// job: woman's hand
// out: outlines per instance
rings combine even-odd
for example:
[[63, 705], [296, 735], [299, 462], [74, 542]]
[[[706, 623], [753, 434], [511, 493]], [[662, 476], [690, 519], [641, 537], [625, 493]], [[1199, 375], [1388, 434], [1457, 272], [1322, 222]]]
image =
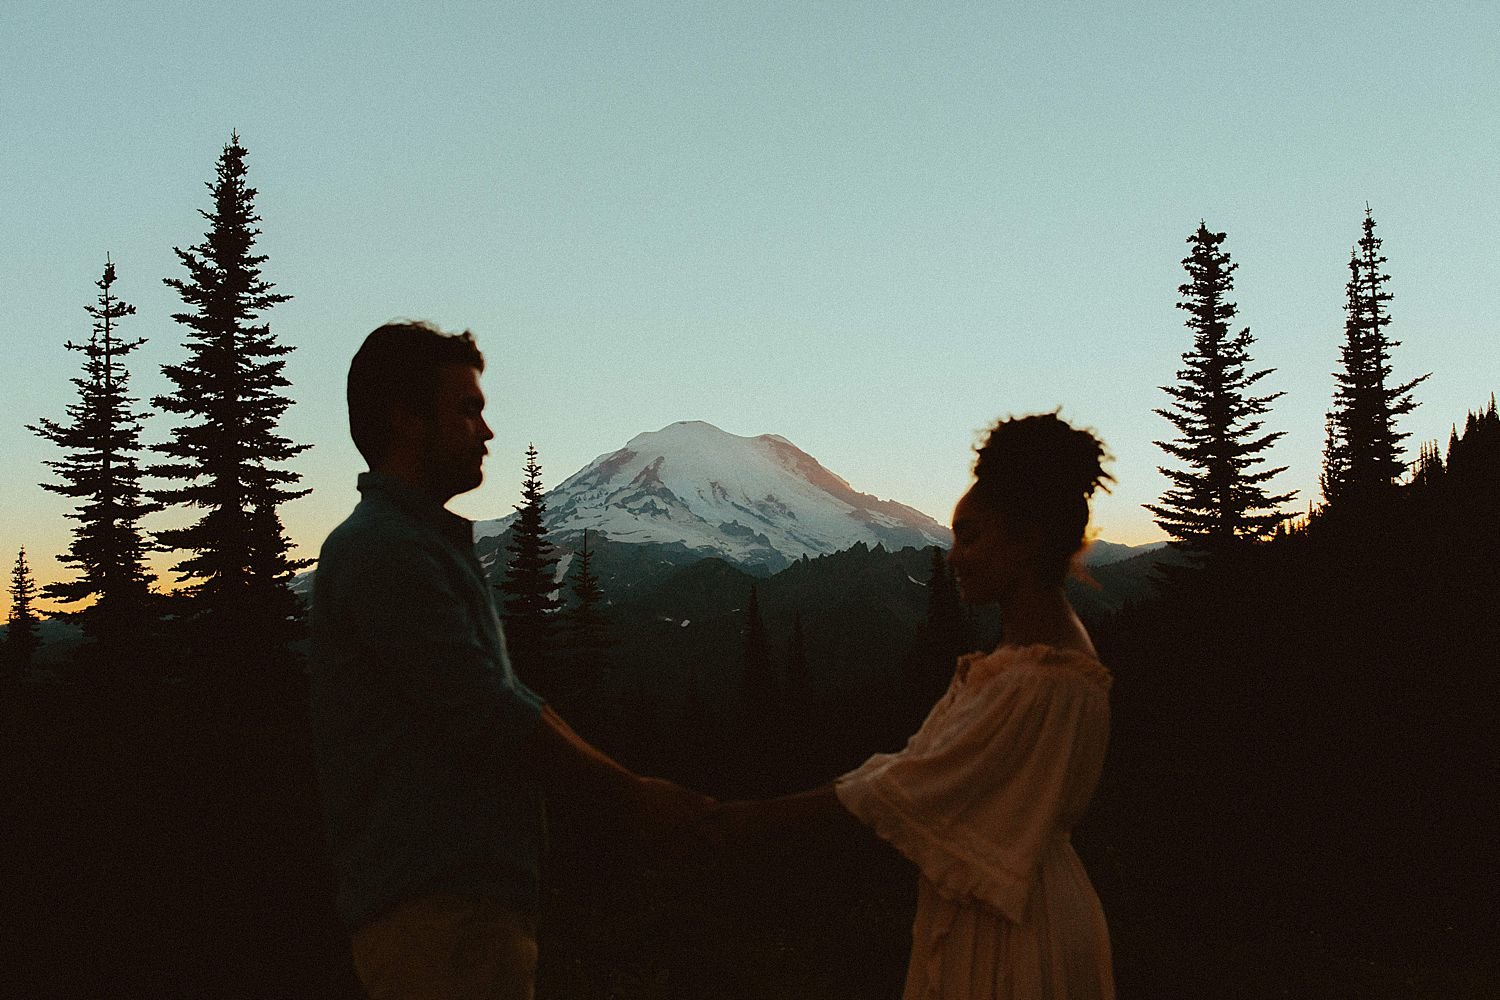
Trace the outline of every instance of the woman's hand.
[[716, 803], [708, 812], [699, 825], [697, 833], [709, 845], [717, 848], [738, 845], [765, 835], [772, 824], [767, 814], [771, 811], [771, 803], [744, 800]]

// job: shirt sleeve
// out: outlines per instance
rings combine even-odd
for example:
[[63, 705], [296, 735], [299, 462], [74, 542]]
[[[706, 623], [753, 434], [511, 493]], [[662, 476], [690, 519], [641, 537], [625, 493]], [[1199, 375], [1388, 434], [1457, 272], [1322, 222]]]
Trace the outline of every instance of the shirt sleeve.
[[351, 681], [370, 685], [470, 756], [498, 750], [510, 757], [516, 755], [540, 718], [543, 700], [515, 679], [501, 645], [498, 663], [495, 649], [486, 642], [478, 614], [494, 614], [490, 607], [475, 608], [434, 558], [408, 539], [360, 548], [340, 578], [338, 613], [354, 645], [358, 676]]
[[845, 808], [913, 861], [942, 894], [962, 904], [977, 899], [1015, 922], [1023, 922], [1028, 894], [1046, 847], [1053, 838], [1070, 832], [1060, 822], [1069, 809], [1087, 799], [1098, 776], [1108, 733], [1107, 693], [1087, 679], [1067, 669], [1014, 669], [990, 678], [940, 713], [935, 713], [901, 753], [877, 755], [836, 781], [835, 790]]

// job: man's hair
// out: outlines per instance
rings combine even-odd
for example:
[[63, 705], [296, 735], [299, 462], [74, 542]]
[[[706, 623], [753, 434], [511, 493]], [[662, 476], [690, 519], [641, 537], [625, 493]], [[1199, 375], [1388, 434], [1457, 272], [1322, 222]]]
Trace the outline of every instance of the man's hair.
[[367, 337], [351, 362], [346, 386], [351, 437], [363, 457], [373, 466], [384, 458], [394, 438], [393, 411], [402, 407], [417, 415], [429, 415], [435, 406], [439, 371], [444, 365], [464, 364], [483, 372], [484, 360], [470, 331], [449, 335], [427, 322], [394, 322], [375, 329]]

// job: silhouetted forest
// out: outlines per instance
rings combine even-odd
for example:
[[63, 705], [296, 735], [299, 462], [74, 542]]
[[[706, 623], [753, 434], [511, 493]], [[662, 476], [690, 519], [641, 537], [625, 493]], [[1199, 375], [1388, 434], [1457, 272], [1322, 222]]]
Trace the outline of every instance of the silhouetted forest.
[[[1395, 419], [1414, 408], [1417, 379], [1394, 379], [1383, 262], [1370, 213], [1351, 259], [1346, 328], [1328, 423], [1320, 505], [1289, 521], [1261, 452], [1282, 433], [1261, 426], [1277, 393], [1256, 397], [1248, 329], [1236, 333], [1225, 235], [1198, 226], [1181, 291], [1193, 342], [1164, 415], [1181, 436], [1160, 446], [1174, 467], [1157, 513], [1174, 547], [1095, 568], [1070, 591], [1115, 676], [1112, 748], [1096, 803], [1075, 839], [1110, 920], [1121, 997], [1493, 997], [1500, 988], [1493, 881], [1500, 816], [1495, 650], [1500, 643], [1500, 421], [1493, 399], [1407, 468]], [[2, 994], [29, 997], [360, 997], [334, 903], [311, 757], [301, 608], [278, 506], [301, 495], [285, 463], [306, 448], [279, 435], [285, 353], [260, 314], [287, 298], [262, 277], [245, 149], [234, 135], [216, 164], [204, 241], [176, 254], [187, 275], [163, 279], [183, 297], [184, 361], [164, 368], [175, 389], [152, 402], [178, 424], [148, 447], [123, 361], [139, 342], [119, 338], [134, 309], [118, 298], [116, 262], [106, 259], [89, 342], [62, 345], [84, 356], [77, 403], [31, 428], [64, 450], [46, 487], [77, 501], [69, 578], [39, 591], [24, 548], [13, 565], [0, 686]], [[546, 539], [536, 450], [514, 527], [484, 544], [521, 671], [580, 731], [629, 766], [729, 798], [806, 789], [904, 742], [944, 687], [956, 653], [999, 641], [1005, 623], [959, 604], [941, 551], [859, 546], [762, 576], [696, 553], [592, 539]], [[896, 998], [905, 972], [915, 879], [906, 862], [869, 836], [790, 842], [723, 855], [662, 853], [583, 800], [551, 801], [539, 996], [547, 998]], [[181, 553], [171, 594], [146, 572], [141, 554], [153, 546]], [[148, 533], [141, 519], [172, 505], [197, 512], [189, 526]], [[67, 626], [36, 616], [39, 596], [69, 604]], [[559, 599], [555, 565], [565, 546], [575, 557]]]
[[[1122, 996], [1482, 996], [1492, 989], [1496, 800], [1496, 671], [1500, 422], [1493, 409], [1472, 416], [1447, 450], [1383, 507], [1346, 518], [1321, 516], [1210, 566], [1168, 569], [1156, 595], [1090, 620], [1115, 679], [1115, 730], [1104, 784], [1077, 842], [1110, 916]], [[15, 809], [3, 849], [17, 864], [4, 904], [18, 996], [357, 996], [342, 930], [335, 924], [300, 692], [231, 714], [193, 677], [105, 689], [86, 681], [23, 684], [12, 674], [4, 688], [5, 784]], [[554, 802], [541, 993], [557, 997], [898, 996], [915, 881], [905, 862], [872, 840], [787, 844], [736, 857], [659, 857], [585, 802]], [[631, 765], [728, 796], [805, 788], [903, 741], [933, 691], [919, 664], [944, 611], [911, 599], [911, 577], [934, 571], [930, 552], [863, 550], [806, 562], [757, 583], [777, 691], [736, 702], [737, 692], [616, 683], [567, 707], [605, 747]], [[748, 597], [748, 578], [722, 563], [682, 568], [639, 599], [638, 628], [651, 631], [649, 607], [683, 591], [712, 604], [711, 575]], [[746, 647], [724, 632], [675, 628], [704, 644], [670, 651], [718, 677], [741, 677]], [[818, 678], [832, 634], [861, 635], [893, 650], [880, 669]], [[806, 607], [807, 687], [794, 686], [786, 670], [791, 606]], [[826, 609], [834, 580], [849, 599], [834, 613]], [[947, 619], [981, 634], [999, 622]]]

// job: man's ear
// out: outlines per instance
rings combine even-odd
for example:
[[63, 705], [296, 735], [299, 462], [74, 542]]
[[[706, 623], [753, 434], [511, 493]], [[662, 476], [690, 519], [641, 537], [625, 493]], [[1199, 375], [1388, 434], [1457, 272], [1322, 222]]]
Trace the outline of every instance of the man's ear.
[[424, 435], [427, 421], [410, 406], [398, 403], [391, 408], [388, 415], [391, 437], [391, 450], [399, 449], [405, 444], [419, 443]]

